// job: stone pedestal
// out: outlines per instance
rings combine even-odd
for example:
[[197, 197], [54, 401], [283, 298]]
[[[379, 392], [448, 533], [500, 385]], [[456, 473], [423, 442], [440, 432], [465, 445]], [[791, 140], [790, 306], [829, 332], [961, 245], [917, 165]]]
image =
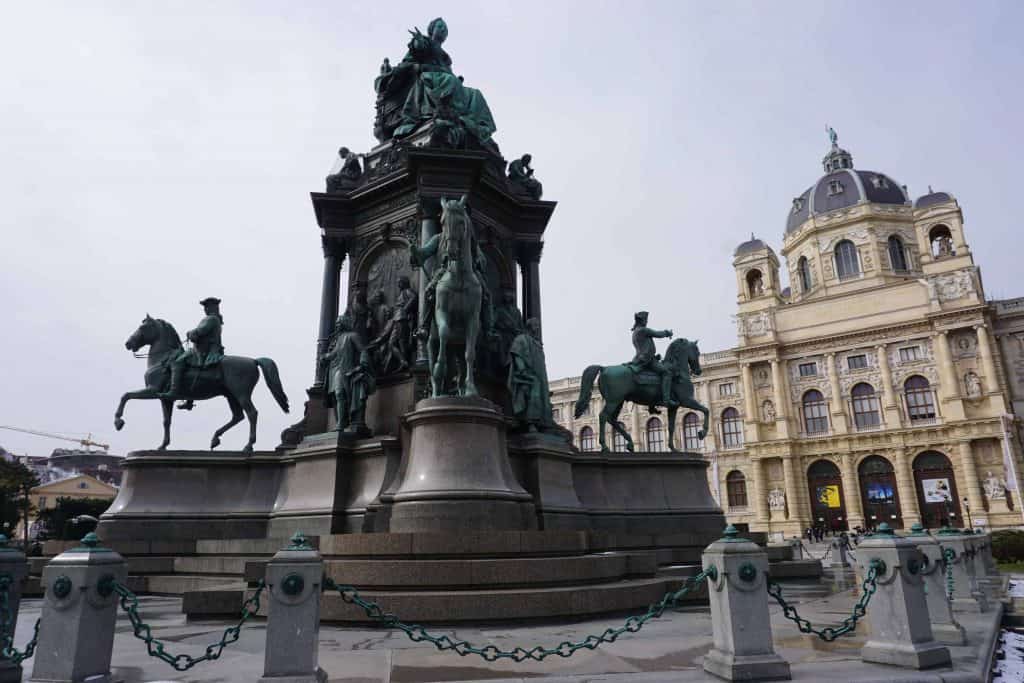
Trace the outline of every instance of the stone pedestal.
[[297, 533], [292, 539], [291, 545], [278, 552], [268, 563], [265, 578], [269, 595], [264, 674], [258, 683], [324, 683], [328, 676], [318, 665], [320, 602], [323, 571], [323, 562], [319, 553], [307, 543], [305, 537]]
[[833, 537], [830, 542], [831, 553], [830, 556], [830, 568], [835, 569], [841, 569], [851, 567], [848, 556], [848, 540], [842, 536], [838, 537]]
[[[5, 624], [0, 624], [0, 639], [8, 635], [13, 638], [16, 628], [23, 582], [28, 573], [28, 565], [24, 553], [15, 548], [9, 547], [6, 535], [0, 534], [0, 579], [5, 579], [6, 584], [6, 605], [12, 620]], [[0, 683], [19, 683], [22, 679], [22, 668], [11, 661], [0, 659]], [[12, 647], [21, 647], [18, 643], [11, 642]], [[0, 640], [0, 647], [4, 642]]]
[[118, 599], [110, 584], [111, 579], [123, 583], [127, 574], [125, 561], [119, 554], [109, 549], [100, 547], [95, 534], [88, 534], [80, 547], [74, 548], [54, 558], [44, 569], [42, 581], [45, 590], [38, 644], [34, 661], [32, 683], [113, 683], [110, 672]]
[[873, 562], [882, 561], [884, 568], [878, 570], [876, 581], [877, 590], [866, 609], [872, 635], [861, 650], [863, 661], [920, 669], [949, 665], [951, 661], [949, 650], [935, 640], [931, 629], [921, 570], [923, 566], [923, 558], [914, 541], [894, 535], [884, 522], [877, 532], [858, 546], [857, 561], [861, 573], [866, 575]]
[[484, 398], [451, 398], [422, 399], [406, 420], [410, 435], [408, 450], [403, 456], [395, 487], [381, 498], [382, 502], [390, 502], [390, 532], [457, 532], [483, 530], [528, 530], [538, 528], [531, 496], [516, 481], [511, 468], [507, 451], [504, 417], [496, 407]]
[[787, 540], [792, 549], [792, 560], [800, 560], [804, 559], [803, 544], [800, 538], [795, 536]]
[[920, 574], [923, 578], [927, 605], [934, 637], [941, 642], [954, 645], [963, 645], [967, 643], [965, 629], [954, 618], [951, 601], [947, 595], [945, 564], [942, 549], [937, 541], [923, 529], [922, 524], [918, 523], [913, 525], [911, 534], [906, 537], [916, 544], [924, 559]]
[[953, 581], [952, 603], [954, 610], [981, 613], [989, 611], [990, 607], [987, 596], [984, 591], [980, 589], [974, 570], [973, 558], [974, 550], [969, 536], [952, 529], [944, 529], [937, 534], [936, 538], [944, 549], [949, 548], [953, 553], [952, 567]]
[[726, 529], [726, 537], [709, 545], [703, 556], [702, 566], [705, 571], [714, 566], [716, 572], [707, 579], [713, 632], [713, 648], [704, 656], [703, 667], [705, 671], [728, 681], [789, 680], [791, 676], [789, 664], [774, 652], [766, 587], [768, 560], [765, 551], [749, 540], [739, 538], [735, 529], [731, 526]]

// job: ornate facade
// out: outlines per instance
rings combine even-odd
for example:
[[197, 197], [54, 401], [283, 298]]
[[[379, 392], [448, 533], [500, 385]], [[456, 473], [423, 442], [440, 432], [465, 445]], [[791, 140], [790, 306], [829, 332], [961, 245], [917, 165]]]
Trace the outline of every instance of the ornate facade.
[[[852, 156], [833, 141], [819, 181], [792, 200], [780, 255], [754, 236], [735, 249], [737, 347], [701, 356], [703, 375], [696, 379], [697, 398], [712, 410], [712, 432], [698, 441], [696, 415], [680, 410], [676, 446], [711, 459], [711, 487], [731, 523], [770, 533], [797, 534], [812, 524], [837, 529], [872, 527], [884, 521], [902, 529], [920, 521], [930, 528], [944, 524], [996, 527], [1019, 526], [1024, 522], [1020, 416], [1024, 410], [1024, 299], [988, 301], [965, 234], [961, 208], [952, 194], [932, 191], [912, 202], [904, 187], [885, 174], [854, 169]], [[599, 396], [586, 414], [574, 420], [571, 407], [578, 394], [579, 377], [551, 382], [556, 420], [572, 432], [581, 451], [595, 449]], [[621, 418], [640, 449], [666, 450], [665, 415], [650, 416], [644, 407], [629, 406]], [[782, 289], [779, 271], [785, 266], [792, 286]]]

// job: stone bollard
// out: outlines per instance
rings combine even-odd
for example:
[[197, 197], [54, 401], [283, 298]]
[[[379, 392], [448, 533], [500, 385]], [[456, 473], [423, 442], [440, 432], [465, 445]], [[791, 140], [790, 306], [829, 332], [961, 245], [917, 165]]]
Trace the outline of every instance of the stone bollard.
[[291, 538], [291, 545], [279, 551], [269, 562], [266, 569], [266, 582], [269, 594], [264, 674], [258, 683], [323, 683], [328, 676], [318, 665], [320, 606], [323, 576], [323, 562], [320, 554], [307, 543], [307, 539], [299, 532]]
[[112, 585], [113, 581], [123, 583], [126, 578], [126, 562], [117, 552], [100, 546], [96, 535], [90, 532], [82, 540], [82, 544], [55, 557], [44, 569], [42, 580], [45, 591], [38, 643], [31, 682], [40, 683], [111, 683], [110, 668], [118, 602]]
[[1003, 590], [1002, 581], [997, 569], [993, 575], [990, 567], [989, 558], [991, 558], [991, 536], [980, 531], [976, 531], [970, 538], [973, 550], [973, 569], [979, 589], [985, 593], [990, 602], [998, 601]]
[[728, 681], [789, 680], [791, 676], [789, 663], [774, 652], [768, 605], [767, 580], [768, 561], [765, 551], [749, 540], [739, 538], [737, 530], [731, 525], [726, 528], [725, 537], [708, 546], [703, 553], [702, 566], [709, 574], [707, 581], [713, 630], [713, 648], [704, 656], [703, 667], [705, 671]]
[[986, 612], [990, 609], [986, 593], [980, 589], [974, 572], [973, 561], [973, 551], [968, 536], [948, 527], [939, 531], [936, 535], [936, 539], [944, 549], [950, 549], [954, 555], [952, 562], [953, 585], [952, 602], [954, 610], [973, 612]]
[[788, 542], [792, 549], [792, 560], [800, 560], [804, 559], [803, 552], [803, 546], [802, 539], [794, 536]]
[[837, 569], [850, 567], [847, 551], [847, 542], [844, 537], [839, 536], [832, 538], [830, 542], [831, 552], [831, 559], [830, 568]]
[[858, 550], [858, 564], [865, 577], [873, 563], [877, 565], [876, 582], [876, 594], [868, 604], [867, 613], [871, 634], [861, 651], [863, 661], [921, 669], [950, 664], [951, 660], [949, 650], [934, 639], [931, 627], [921, 571], [923, 563], [922, 555], [913, 541], [895, 535], [887, 523], [882, 522], [874, 534], [861, 543]]
[[947, 594], [947, 581], [943, 551], [938, 542], [918, 522], [912, 526], [912, 531], [906, 538], [916, 544], [923, 557], [922, 567], [920, 573], [923, 578], [927, 605], [934, 637], [940, 642], [956, 645], [963, 645], [967, 643], [965, 630], [954, 618], [951, 602]]
[[[0, 649], [9, 644], [10, 648], [18, 645], [13, 642], [16, 626], [22, 589], [22, 585], [28, 573], [28, 567], [25, 554], [16, 548], [10, 547], [6, 536], [0, 533], [0, 578], [7, 587], [0, 586], [0, 590], [5, 590], [5, 596], [0, 596], [0, 645]], [[19, 683], [22, 679], [22, 667], [9, 660], [0, 659], [0, 683]]]

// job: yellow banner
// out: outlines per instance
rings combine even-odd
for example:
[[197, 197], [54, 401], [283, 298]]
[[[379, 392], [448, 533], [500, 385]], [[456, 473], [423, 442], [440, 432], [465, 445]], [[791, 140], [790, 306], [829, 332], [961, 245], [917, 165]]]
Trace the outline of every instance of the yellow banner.
[[840, 495], [838, 485], [818, 486], [817, 491], [818, 501], [826, 505], [826, 507], [836, 509], [840, 508]]

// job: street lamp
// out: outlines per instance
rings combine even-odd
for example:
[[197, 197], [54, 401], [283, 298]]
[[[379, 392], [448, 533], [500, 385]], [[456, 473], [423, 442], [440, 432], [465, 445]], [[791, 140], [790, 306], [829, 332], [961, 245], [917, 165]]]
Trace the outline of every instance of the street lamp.
[[973, 525], [971, 517], [969, 504], [968, 499], [966, 496], [961, 500], [967, 517], [967, 529], [973, 529]]

